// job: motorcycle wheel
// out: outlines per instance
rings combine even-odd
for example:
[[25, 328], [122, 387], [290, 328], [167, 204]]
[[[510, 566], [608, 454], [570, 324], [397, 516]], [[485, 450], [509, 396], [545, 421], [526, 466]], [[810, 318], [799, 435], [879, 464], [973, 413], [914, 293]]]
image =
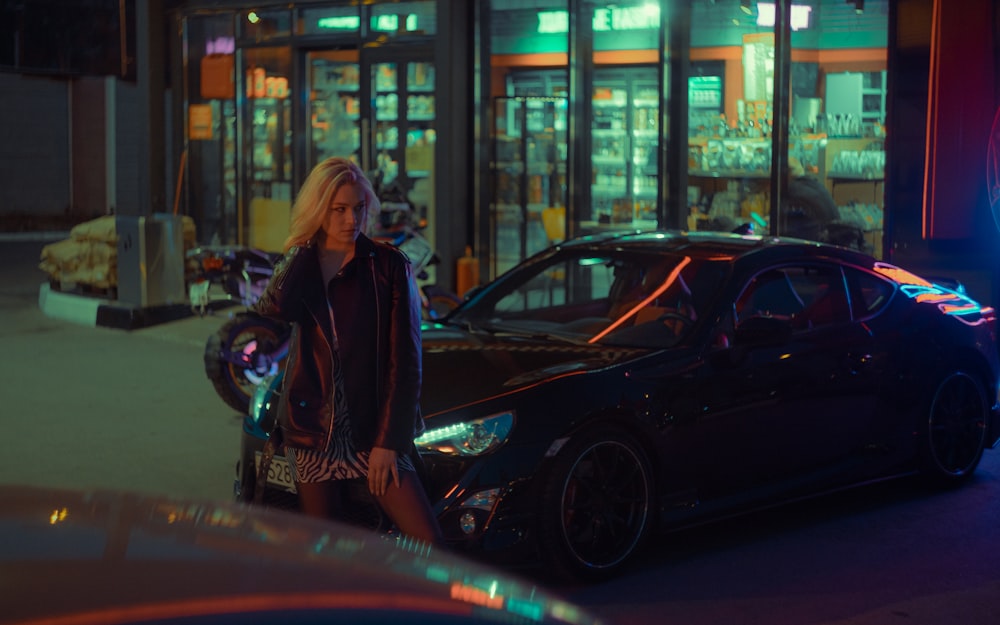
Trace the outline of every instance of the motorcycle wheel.
[[237, 355], [241, 353], [248, 355], [261, 351], [267, 353], [273, 352], [287, 339], [288, 330], [279, 324], [263, 318], [243, 313], [238, 314], [221, 326], [219, 330], [207, 339], [204, 357], [205, 372], [216, 391], [225, 403], [242, 414], [247, 414], [250, 399], [257, 385], [254, 379], [259, 379], [271, 373], [266, 371], [263, 376], [256, 372], [249, 365], [243, 366], [233, 361], [237, 358], [227, 359], [226, 354]]
[[459, 305], [463, 302], [458, 296], [434, 285], [426, 285], [423, 290], [427, 301], [427, 306], [424, 311], [424, 318], [430, 320], [435, 320], [443, 318]]

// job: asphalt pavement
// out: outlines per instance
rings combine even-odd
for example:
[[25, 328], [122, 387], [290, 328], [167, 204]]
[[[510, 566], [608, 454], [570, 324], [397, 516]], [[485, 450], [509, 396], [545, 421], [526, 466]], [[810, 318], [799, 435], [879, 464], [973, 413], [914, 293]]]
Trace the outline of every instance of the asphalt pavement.
[[201, 356], [207, 337], [224, 322], [225, 310], [209, 317], [193, 316], [131, 330], [97, 325], [92, 317], [72, 314], [74, 309], [89, 310], [93, 298], [71, 295], [80, 302], [61, 305], [50, 315], [43, 311], [39, 301], [49, 277], [38, 268], [39, 254], [48, 240], [5, 240], [0, 241], [0, 416], [5, 451], [0, 456], [0, 481], [74, 488], [117, 488], [186, 497], [230, 499], [242, 416], [227, 407], [217, 395], [205, 375]]

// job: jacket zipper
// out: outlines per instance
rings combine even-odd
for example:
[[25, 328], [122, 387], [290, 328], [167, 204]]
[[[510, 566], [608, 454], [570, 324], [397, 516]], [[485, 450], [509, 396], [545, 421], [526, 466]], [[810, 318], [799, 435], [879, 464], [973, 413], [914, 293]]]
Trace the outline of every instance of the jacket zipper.
[[376, 320], [376, 376], [375, 393], [376, 407], [379, 407], [379, 401], [381, 396], [380, 389], [382, 385], [380, 356], [381, 352], [381, 311], [379, 295], [375, 269], [375, 255], [372, 251], [369, 256], [370, 260], [370, 268], [375, 300]]

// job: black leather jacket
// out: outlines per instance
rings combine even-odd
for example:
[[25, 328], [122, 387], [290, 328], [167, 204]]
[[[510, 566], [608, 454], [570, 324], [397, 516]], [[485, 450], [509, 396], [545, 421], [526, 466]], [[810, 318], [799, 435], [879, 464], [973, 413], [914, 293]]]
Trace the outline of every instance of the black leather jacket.
[[[359, 449], [388, 448], [402, 454], [411, 452], [413, 439], [424, 430], [418, 403], [421, 385], [420, 300], [407, 258], [398, 249], [360, 235], [356, 242], [355, 257], [344, 269], [344, 277], [336, 279], [334, 315], [344, 375], [344, 384], [355, 442]], [[293, 324], [278, 419], [284, 444], [296, 448], [324, 449], [330, 440], [335, 390], [332, 377], [333, 334], [316, 243], [290, 249], [277, 268], [255, 309], [260, 314]]]

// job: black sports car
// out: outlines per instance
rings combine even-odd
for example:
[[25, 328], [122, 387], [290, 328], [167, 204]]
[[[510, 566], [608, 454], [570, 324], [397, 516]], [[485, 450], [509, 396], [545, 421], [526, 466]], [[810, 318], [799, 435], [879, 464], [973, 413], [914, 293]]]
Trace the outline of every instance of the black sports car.
[[[980, 306], [955, 285], [950, 288], [851, 250], [806, 241], [726, 234], [640, 232], [584, 237], [547, 249], [481, 289], [442, 322], [425, 327], [423, 406], [428, 431], [416, 441], [426, 468], [426, 480], [447, 537], [457, 548], [504, 563], [539, 563], [577, 577], [598, 577], [621, 567], [654, 529], [675, 527], [872, 480], [916, 472], [939, 484], [957, 484], [972, 475], [984, 451], [1000, 439], [995, 311]], [[251, 497], [253, 460], [273, 419], [264, 389], [245, 423], [237, 491], [242, 498]], [[292, 485], [281, 457], [269, 474], [266, 499], [277, 503]]]

